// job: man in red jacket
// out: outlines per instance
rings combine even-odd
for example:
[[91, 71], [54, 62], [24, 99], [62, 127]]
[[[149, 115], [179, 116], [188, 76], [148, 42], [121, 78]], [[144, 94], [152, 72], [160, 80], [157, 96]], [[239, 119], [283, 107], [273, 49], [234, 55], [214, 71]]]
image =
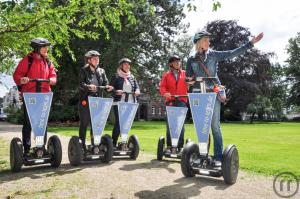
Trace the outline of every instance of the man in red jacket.
[[[160, 85], [160, 94], [164, 97], [166, 98], [166, 105], [169, 106], [186, 107], [187, 105], [187, 97], [179, 97], [176, 99], [172, 96], [175, 95], [187, 95], [187, 87], [185, 79], [186, 79], [185, 71], [181, 69], [181, 65], [180, 58], [176, 55], [172, 55], [171, 57], [170, 55], [168, 62], [170, 70], [164, 73], [161, 80]], [[181, 132], [178, 144], [178, 148], [180, 149], [183, 147], [184, 141], [184, 126]], [[170, 134], [168, 126], [168, 122], [167, 125], [167, 145], [169, 149], [171, 146], [171, 141]]]
[[[50, 92], [51, 90], [50, 85], [56, 85], [56, 74], [54, 66], [48, 58], [48, 47], [50, 46], [50, 42], [46, 39], [42, 38], [37, 38], [32, 40], [31, 41], [30, 45], [34, 50], [31, 52], [20, 61], [13, 75], [14, 80], [21, 94], [24, 92], [36, 92], [36, 82], [30, 82], [30, 79], [37, 79], [35, 78], [44, 79], [49, 79], [50, 83], [42, 82], [41, 87], [41, 92]], [[24, 151], [24, 155], [28, 154], [30, 149], [31, 144], [30, 140], [31, 134], [31, 127], [28, 116], [27, 111], [25, 107], [25, 102], [24, 104], [24, 119], [22, 131], [22, 136]], [[47, 136], [46, 131], [45, 136], [45, 142]]]

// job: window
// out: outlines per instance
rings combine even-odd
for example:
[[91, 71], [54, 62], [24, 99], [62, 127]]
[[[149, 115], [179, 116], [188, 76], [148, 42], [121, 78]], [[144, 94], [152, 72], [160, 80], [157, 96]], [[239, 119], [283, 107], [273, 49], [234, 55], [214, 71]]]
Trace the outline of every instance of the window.
[[155, 114], [156, 109], [154, 105], [152, 108], [152, 115], [156, 115]]
[[161, 115], [162, 114], [162, 110], [161, 106], [158, 110], [158, 114]]

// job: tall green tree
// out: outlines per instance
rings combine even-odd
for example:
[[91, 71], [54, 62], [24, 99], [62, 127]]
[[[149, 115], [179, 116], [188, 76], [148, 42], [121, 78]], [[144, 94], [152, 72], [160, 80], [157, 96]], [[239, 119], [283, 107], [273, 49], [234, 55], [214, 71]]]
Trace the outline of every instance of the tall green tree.
[[[121, 30], [109, 29], [110, 35], [109, 41], [101, 38], [95, 40], [81, 39], [74, 35], [71, 39], [71, 48], [77, 58], [77, 62], [73, 62], [70, 56], [66, 53], [60, 60], [61, 67], [58, 74], [63, 78], [58, 80], [58, 90], [73, 90], [78, 88], [78, 74], [79, 70], [84, 64], [83, 54], [90, 49], [98, 50], [101, 54], [100, 59], [100, 63], [105, 70], [109, 79], [115, 74], [118, 66], [118, 60], [123, 57], [127, 57], [133, 60], [131, 70], [141, 84], [143, 93], [157, 93], [156, 88], [159, 81], [159, 69], [167, 64], [167, 60], [171, 47], [170, 45], [173, 41], [174, 36], [185, 31], [185, 26], [180, 23], [185, 16], [183, 13], [184, 4], [181, 4], [176, 1], [168, 0], [161, 1], [153, 0], [148, 0], [146, 4], [143, 0], [135, 0], [132, 11], [134, 16], [136, 16], [136, 23], [132, 24], [126, 17], [121, 18]], [[89, 27], [95, 31], [103, 32], [97, 28]], [[62, 77], [68, 76], [67, 79]]]
[[286, 59], [287, 65], [285, 69], [285, 73], [287, 78], [287, 80], [290, 86], [290, 92], [288, 102], [291, 105], [295, 105], [300, 106], [300, 32], [298, 33], [297, 33], [296, 37], [290, 39], [287, 48], [287, 52], [289, 56], [287, 60]]
[[[234, 118], [240, 118], [240, 113], [246, 111], [247, 105], [255, 101], [257, 95], [261, 95], [266, 97], [270, 97], [270, 83], [272, 79], [270, 72], [272, 65], [270, 62], [270, 57], [274, 55], [271, 53], [263, 53], [254, 47], [243, 54], [233, 59], [220, 62], [218, 66], [218, 75], [222, 82], [230, 92], [229, 93], [229, 97], [230, 99], [226, 106], [230, 111]], [[222, 51], [234, 49], [248, 42], [251, 35], [251, 33], [248, 29], [237, 24], [237, 21], [229, 20], [217, 20], [207, 24], [206, 29], [207, 31], [212, 33], [210, 42], [213, 49]]]
[[[28, 44], [30, 40], [36, 37], [44, 37], [50, 40], [54, 47], [54, 57], [51, 58], [55, 61], [61, 56], [63, 51], [68, 52], [73, 60], [75, 59], [73, 52], [70, 48], [70, 38], [73, 34], [78, 38], [88, 38], [92, 39], [103, 38], [109, 38], [109, 28], [121, 30], [121, 17], [125, 17], [129, 23], [135, 23], [135, 18], [132, 12], [133, 4], [127, 0], [118, 1], [110, 0], [25, 0], [8, 0], [0, 2], [0, 65], [6, 64], [6, 68], [1, 68], [1, 72], [6, 72], [8, 60], [18, 57], [22, 57], [29, 52], [30, 48]], [[93, 27], [96, 29], [87, 29], [87, 27]], [[58, 44], [61, 48], [57, 49]]]

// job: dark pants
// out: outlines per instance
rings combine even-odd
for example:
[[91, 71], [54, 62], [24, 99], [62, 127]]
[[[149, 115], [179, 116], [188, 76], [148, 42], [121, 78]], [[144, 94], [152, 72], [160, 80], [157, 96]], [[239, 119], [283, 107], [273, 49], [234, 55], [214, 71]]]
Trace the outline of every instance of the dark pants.
[[120, 126], [119, 122], [118, 107], [117, 105], [113, 105], [113, 109], [115, 118], [115, 121], [113, 130], [112, 134], [113, 144], [115, 147], [117, 144], [118, 138], [120, 134]]
[[[84, 106], [81, 104], [79, 104], [79, 112], [80, 124], [79, 133], [79, 137], [81, 140], [84, 148], [86, 147], [85, 142], [86, 138], [86, 134], [87, 128], [91, 121], [90, 116], [89, 108], [88, 104], [85, 106]], [[91, 127], [90, 131], [91, 141], [93, 145], [93, 136], [92, 129]]]
[[[29, 118], [25, 104], [24, 102], [23, 106], [24, 112], [24, 118], [22, 132], [22, 138], [24, 150], [24, 153], [28, 153], [30, 149], [31, 145], [31, 126]], [[44, 139], [44, 144], [46, 144], [47, 138], [47, 127], [45, 132]]]
[[[180, 148], [183, 148], [184, 142], [184, 133], [185, 131], [184, 124], [180, 134], [178, 142], [178, 146], [176, 147]], [[167, 141], [167, 146], [171, 147], [172, 146], [171, 142], [171, 138], [169, 130], [168, 120], [166, 121], [167, 123], [167, 129], [166, 133]], [[178, 102], [174, 104], [171, 106], [182, 107], [186, 107], [186, 103], [182, 102]]]

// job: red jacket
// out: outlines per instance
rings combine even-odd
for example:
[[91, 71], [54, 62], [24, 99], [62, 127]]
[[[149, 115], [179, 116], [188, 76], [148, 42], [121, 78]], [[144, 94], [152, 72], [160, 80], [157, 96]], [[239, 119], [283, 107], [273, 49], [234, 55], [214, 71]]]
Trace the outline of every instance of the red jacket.
[[[34, 82], [29, 82], [26, 84], [21, 85], [20, 80], [21, 78], [26, 76], [30, 79], [38, 78], [45, 79], [55, 78], [56, 81], [56, 74], [54, 66], [52, 62], [50, 67], [48, 66], [47, 61], [43, 58], [41, 59], [37, 57], [37, 54], [32, 52], [22, 59], [19, 63], [13, 75], [13, 78], [15, 82], [18, 86], [22, 86], [21, 90], [22, 94], [24, 92], [36, 92], [36, 83]], [[50, 92], [51, 90], [49, 83], [43, 81], [41, 85], [42, 87], [41, 91], [44, 92]], [[28, 69], [28, 56], [32, 56], [33, 58], [32, 64], [29, 70]]]
[[[188, 88], [185, 80], [186, 78], [185, 71], [183, 70], [178, 70], [178, 79], [177, 83], [174, 74], [171, 70], [169, 70], [163, 74], [160, 84], [160, 93], [163, 97], [164, 94], [169, 92], [172, 95], [187, 95]], [[179, 97], [180, 101], [186, 102], [188, 101], [187, 97]], [[175, 99], [176, 98], [172, 97], [170, 98], [166, 98], [166, 102], [171, 101]]]

